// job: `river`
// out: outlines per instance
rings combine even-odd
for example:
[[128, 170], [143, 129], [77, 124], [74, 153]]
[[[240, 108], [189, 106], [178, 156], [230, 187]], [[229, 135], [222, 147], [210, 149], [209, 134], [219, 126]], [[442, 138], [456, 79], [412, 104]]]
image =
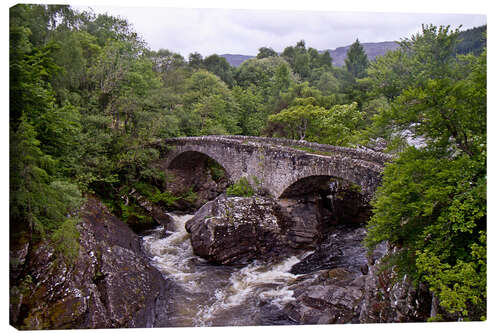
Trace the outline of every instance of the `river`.
[[[305, 263], [312, 260], [312, 266], [316, 265], [316, 270], [330, 268], [333, 257], [317, 260], [318, 252], [306, 251], [279, 261], [263, 263], [257, 260], [244, 267], [214, 265], [195, 255], [192, 248], [189, 235], [185, 229], [185, 224], [193, 215], [172, 215], [174, 223], [167, 231], [163, 225], [142, 238], [143, 246], [150, 257], [153, 264], [169, 282], [169, 299], [165, 309], [158, 309], [156, 326], [161, 327], [225, 326], [276, 325], [287, 325], [296, 324], [283, 310], [287, 303], [294, 301], [294, 285], [305, 278], [314, 279], [315, 275], [309, 270], [308, 274], [290, 274], [292, 267], [300, 262]], [[360, 251], [359, 241], [351, 249], [349, 254], [350, 262], [355, 262], [355, 268], [365, 262], [364, 251]], [[328, 253], [336, 253], [329, 249]]]

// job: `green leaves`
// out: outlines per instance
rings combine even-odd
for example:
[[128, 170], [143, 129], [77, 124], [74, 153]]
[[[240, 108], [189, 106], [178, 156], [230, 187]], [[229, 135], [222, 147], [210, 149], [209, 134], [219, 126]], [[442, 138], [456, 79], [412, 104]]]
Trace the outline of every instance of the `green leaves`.
[[248, 180], [249, 179], [243, 178], [241, 178], [235, 183], [229, 186], [226, 190], [226, 194], [229, 196], [246, 197], [250, 197], [254, 195], [255, 191]]
[[239, 133], [240, 129], [238, 125], [238, 120], [236, 112], [237, 106], [231, 92], [225, 84], [215, 75], [204, 70], [201, 70], [194, 73], [187, 81], [187, 90], [184, 96], [184, 105], [182, 110], [185, 114], [185, 122], [181, 123], [182, 129], [186, 134], [193, 135], [201, 135]]
[[417, 251], [417, 257], [416, 264], [418, 269], [426, 274], [422, 277], [430, 286], [431, 291], [435, 292], [440, 300], [440, 305], [449, 312], [465, 319], [480, 320], [485, 320], [486, 306], [486, 246], [485, 233], [481, 232], [478, 243], [473, 243], [470, 247], [472, 257], [467, 261], [458, 260], [456, 264], [452, 265], [443, 262], [435, 255], [429, 251]]
[[[486, 307], [486, 255], [485, 246], [486, 224], [486, 73], [485, 53], [479, 57], [455, 57], [456, 32], [450, 32], [449, 28], [428, 26], [423, 28], [423, 32], [401, 43], [405, 53], [396, 52], [371, 67], [369, 74], [374, 81], [392, 88], [381, 92], [394, 99], [390, 109], [385, 109], [376, 116], [377, 122], [384, 123], [393, 131], [408, 132], [425, 140], [425, 145], [419, 148], [407, 147], [384, 171], [383, 182], [373, 202], [374, 214], [368, 224], [368, 232], [365, 243], [370, 249], [386, 239], [402, 249], [397, 255], [397, 269], [402, 274], [410, 274], [414, 280], [426, 282], [438, 298], [442, 307], [450, 314], [466, 319], [478, 320], [484, 318]], [[384, 78], [384, 73], [393, 73], [396, 63], [392, 62], [395, 55], [409, 65], [409, 77], [414, 79], [403, 83], [390, 75]], [[385, 60], [390, 60], [390, 68], [386, 65]]]
[[313, 96], [308, 98], [295, 98], [293, 105], [277, 114], [269, 116], [269, 122], [281, 124], [284, 128], [285, 133], [290, 138], [328, 144], [337, 145], [345, 145], [351, 142], [357, 133], [357, 126], [363, 118], [363, 114], [357, 109], [357, 104], [355, 103], [348, 105], [336, 105], [329, 109], [317, 105], [318, 103]]

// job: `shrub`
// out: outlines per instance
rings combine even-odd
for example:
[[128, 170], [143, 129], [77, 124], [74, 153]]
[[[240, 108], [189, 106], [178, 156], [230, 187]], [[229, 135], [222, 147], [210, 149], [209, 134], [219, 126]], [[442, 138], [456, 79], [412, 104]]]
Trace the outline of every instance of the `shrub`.
[[52, 233], [51, 237], [55, 250], [60, 253], [63, 257], [66, 263], [70, 263], [75, 260], [78, 256], [79, 250], [79, 238], [80, 234], [77, 228], [78, 218], [68, 218]]
[[227, 188], [226, 192], [228, 196], [250, 197], [250, 196], [254, 195], [255, 191], [254, 190], [247, 179], [245, 178], [241, 178], [235, 183]]

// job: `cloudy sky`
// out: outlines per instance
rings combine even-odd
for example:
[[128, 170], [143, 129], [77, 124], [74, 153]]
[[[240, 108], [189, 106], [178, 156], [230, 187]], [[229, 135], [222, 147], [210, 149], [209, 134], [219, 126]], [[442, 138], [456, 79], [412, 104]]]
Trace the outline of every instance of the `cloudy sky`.
[[486, 24], [486, 15], [468, 13], [463, 11], [453, 14], [443, 14], [442, 8], [439, 14], [429, 11], [409, 12], [360, 12], [358, 7], [352, 7], [356, 12], [336, 11], [314, 7], [308, 10], [297, 10], [292, 6], [282, 5], [283, 10], [255, 9], [232, 9], [230, 2], [221, 9], [180, 8], [179, 3], [174, 3], [175, 8], [163, 7], [166, 5], [133, 1], [121, 1], [119, 6], [112, 3], [108, 6], [73, 4], [74, 8], [83, 10], [91, 8], [97, 13], [106, 13], [127, 19], [153, 50], [165, 48], [179, 53], [186, 57], [192, 52], [200, 52], [204, 57], [214, 53], [219, 54], [230, 53], [235, 54], [256, 55], [260, 47], [267, 46], [280, 51], [302, 39], [306, 41], [306, 45], [320, 50], [349, 45], [357, 38], [362, 42], [377, 42], [394, 40], [398, 41], [419, 31], [422, 24], [449, 25], [456, 27], [463, 25], [461, 30]]

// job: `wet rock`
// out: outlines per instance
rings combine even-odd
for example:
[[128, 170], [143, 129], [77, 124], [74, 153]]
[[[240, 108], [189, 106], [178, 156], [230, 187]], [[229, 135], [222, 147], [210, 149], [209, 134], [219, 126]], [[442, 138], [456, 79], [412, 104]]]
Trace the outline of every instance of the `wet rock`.
[[80, 234], [80, 247], [78, 256], [72, 263], [62, 259], [47, 243], [39, 243], [30, 254], [25, 266], [25, 274], [18, 286], [23, 297], [20, 314], [16, 317], [11, 316], [11, 322], [15, 327], [25, 329], [103, 328], [122, 327], [152, 327], [154, 322], [156, 304], [165, 298], [164, 280], [159, 272], [149, 264], [142, 252], [138, 237], [122, 222], [110, 214], [98, 200], [90, 198], [82, 209], [81, 220], [78, 226]]
[[[361, 304], [360, 315], [360, 321], [364, 323], [389, 322], [420, 322], [425, 321], [429, 318], [431, 311], [432, 296], [426, 286], [422, 284], [416, 285], [405, 276], [402, 280], [396, 279], [396, 273], [392, 270], [387, 268], [382, 264], [383, 258], [373, 259], [373, 264], [368, 265], [368, 273], [365, 277], [364, 294]], [[382, 244], [377, 250], [381, 253], [388, 255], [397, 249], [393, 248], [389, 249], [386, 244]]]
[[386, 243], [377, 246], [369, 257], [361, 243], [367, 231], [363, 228], [350, 225], [338, 225], [314, 252], [292, 267], [291, 272], [297, 274], [303, 274], [297, 281], [293, 288], [295, 300], [287, 305], [284, 310], [295, 322], [302, 324], [346, 323], [403, 322], [419, 322], [427, 320], [430, 316], [432, 297], [424, 285], [415, 286], [407, 277], [400, 281], [396, 280], [394, 272], [384, 267], [382, 258], [396, 249], [389, 249]]
[[282, 213], [280, 207], [273, 199], [255, 196], [251, 197], [231, 197], [219, 196], [218, 198], [204, 205], [186, 225], [186, 229], [191, 235], [191, 241], [194, 253], [214, 263], [221, 264], [240, 264], [247, 263], [257, 258], [268, 259], [274, 255], [282, 255], [286, 253], [287, 243], [285, 232], [289, 222]]
[[287, 229], [287, 237], [290, 247], [297, 249], [313, 249], [316, 247], [322, 236], [322, 220], [318, 202], [319, 196], [315, 195], [309, 195], [298, 198], [292, 198], [280, 199], [279, 202], [283, 212], [288, 216], [289, 222], [289, 226]]
[[360, 272], [363, 266], [367, 263], [366, 250], [361, 243], [366, 233], [365, 228], [354, 225], [338, 225], [331, 230], [329, 235], [317, 246], [314, 252], [309, 255], [300, 262], [294, 265], [290, 272], [294, 274], [305, 274], [320, 270], [337, 268], [341, 267], [348, 268], [353, 271]]
[[355, 273], [343, 268], [337, 268], [320, 273], [310, 273], [304, 283], [301, 283], [295, 287], [294, 294], [296, 300], [288, 304], [285, 309], [289, 316], [297, 322], [301, 324], [322, 324], [345, 323], [354, 323], [358, 322], [359, 314], [359, 305], [363, 296], [363, 287], [356, 276], [360, 273]]

